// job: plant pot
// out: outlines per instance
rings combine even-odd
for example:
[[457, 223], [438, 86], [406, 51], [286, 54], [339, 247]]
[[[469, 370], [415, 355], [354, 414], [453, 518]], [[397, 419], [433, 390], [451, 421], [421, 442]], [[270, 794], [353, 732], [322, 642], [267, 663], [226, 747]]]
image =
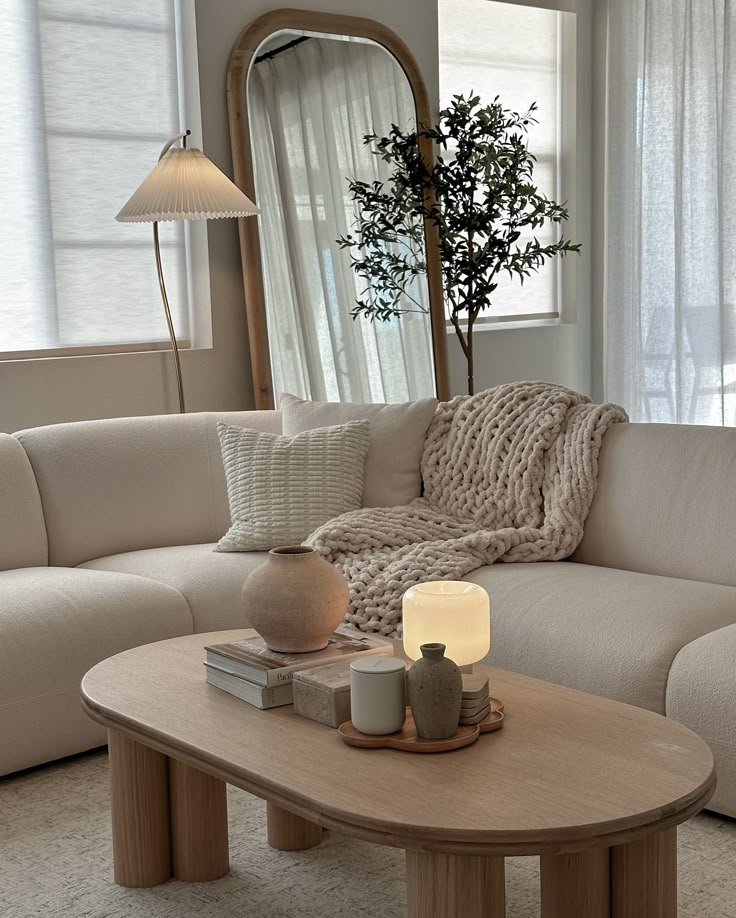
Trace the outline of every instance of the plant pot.
[[315, 550], [306, 546], [289, 546], [271, 549], [266, 560], [247, 577], [242, 590], [242, 603], [246, 620], [261, 636], [269, 649], [280, 652], [297, 653], [316, 651], [323, 649], [336, 628], [342, 623], [349, 604], [349, 591], [345, 578]]
[[459, 723], [462, 700], [462, 676], [458, 667], [452, 660], [444, 657], [446, 646], [440, 643], [427, 643], [420, 646], [422, 657], [413, 664], [408, 673], [407, 680], [409, 700], [418, 736], [427, 739], [448, 739], [456, 733]]

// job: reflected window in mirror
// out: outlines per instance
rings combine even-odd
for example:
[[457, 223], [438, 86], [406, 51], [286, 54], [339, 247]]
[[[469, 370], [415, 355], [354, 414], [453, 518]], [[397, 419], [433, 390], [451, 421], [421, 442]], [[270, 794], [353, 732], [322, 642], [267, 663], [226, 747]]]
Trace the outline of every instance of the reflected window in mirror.
[[248, 75], [247, 90], [256, 197], [261, 213], [259, 226], [273, 390], [321, 400], [365, 402], [398, 402], [436, 394], [426, 277], [418, 276], [408, 292], [422, 309], [384, 323], [351, 316], [366, 284], [352, 269], [349, 251], [341, 248], [337, 240], [353, 231], [354, 216], [348, 180], [379, 181], [388, 178], [388, 167], [364, 145], [365, 134], [388, 134], [393, 123], [405, 128], [416, 123], [414, 100], [408, 79], [396, 59], [377, 43], [362, 39], [303, 32], [275, 33], [259, 48]]

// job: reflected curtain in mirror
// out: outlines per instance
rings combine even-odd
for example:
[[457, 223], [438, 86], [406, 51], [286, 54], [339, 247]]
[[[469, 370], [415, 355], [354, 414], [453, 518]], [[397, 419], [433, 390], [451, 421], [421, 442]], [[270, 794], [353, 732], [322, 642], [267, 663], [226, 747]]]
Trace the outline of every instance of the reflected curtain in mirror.
[[262, 264], [274, 393], [287, 391], [306, 398], [339, 401], [396, 402], [435, 394], [431, 331], [426, 279], [421, 276], [409, 291], [417, 311], [386, 323], [351, 318], [351, 313], [365, 285], [351, 268], [349, 251], [341, 249], [336, 240], [351, 231], [354, 217], [348, 190], [348, 178], [371, 182], [387, 177], [386, 165], [363, 144], [366, 133], [388, 133], [393, 123], [405, 127], [416, 122], [414, 100], [408, 79], [396, 60], [383, 47], [368, 41], [343, 37], [296, 36], [293, 32], [279, 34], [260, 48], [249, 73], [247, 86], [256, 198], [262, 211], [260, 222]]

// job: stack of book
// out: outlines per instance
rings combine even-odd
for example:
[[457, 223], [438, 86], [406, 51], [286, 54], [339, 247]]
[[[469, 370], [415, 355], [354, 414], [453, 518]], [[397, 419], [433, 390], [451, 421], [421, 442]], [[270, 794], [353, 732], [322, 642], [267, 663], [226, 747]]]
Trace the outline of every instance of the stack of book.
[[258, 637], [207, 646], [205, 663], [207, 682], [261, 709], [292, 704], [292, 679], [294, 672], [372, 654], [393, 654], [393, 645], [390, 640], [377, 636], [365, 634], [345, 625], [336, 630], [323, 650], [298, 654], [279, 653], [268, 649], [263, 639]]

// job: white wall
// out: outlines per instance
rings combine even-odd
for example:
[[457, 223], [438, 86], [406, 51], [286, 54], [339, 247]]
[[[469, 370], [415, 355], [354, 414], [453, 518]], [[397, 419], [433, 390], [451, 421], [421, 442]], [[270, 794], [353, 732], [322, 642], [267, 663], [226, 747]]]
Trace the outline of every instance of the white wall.
[[[579, 329], [574, 323], [555, 325], [514, 326], [474, 332], [474, 379], [476, 392], [501, 383], [528, 380], [552, 381], [586, 393], [589, 386], [589, 376], [581, 356], [585, 348], [581, 346]], [[448, 339], [451, 390], [453, 394], [467, 394], [467, 364], [454, 331]]]
[[[177, 396], [170, 353], [144, 353], [0, 362], [0, 430], [7, 431], [68, 420], [164, 413], [177, 410]], [[427, 81], [431, 99], [437, 97], [437, 16], [435, 0], [375, 0], [370, 4], [357, 0], [289, 0], [289, 4], [259, 0], [196, 0], [204, 152], [228, 174], [232, 175], [225, 97], [225, 76], [231, 48], [239, 32], [257, 16], [274, 8], [285, 6], [370, 17], [393, 28], [414, 52]], [[210, 221], [209, 226], [210, 275], [213, 318], [213, 348], [182, 351], [182, 367], [188, 411], [249, 408], [253, 403], [237, 226], [235, 221]], [[110, 295], [124, 299], [126, 290], [112, 290]], [[161, 309], [160, 302], [153, 302], [150, 308]]]

